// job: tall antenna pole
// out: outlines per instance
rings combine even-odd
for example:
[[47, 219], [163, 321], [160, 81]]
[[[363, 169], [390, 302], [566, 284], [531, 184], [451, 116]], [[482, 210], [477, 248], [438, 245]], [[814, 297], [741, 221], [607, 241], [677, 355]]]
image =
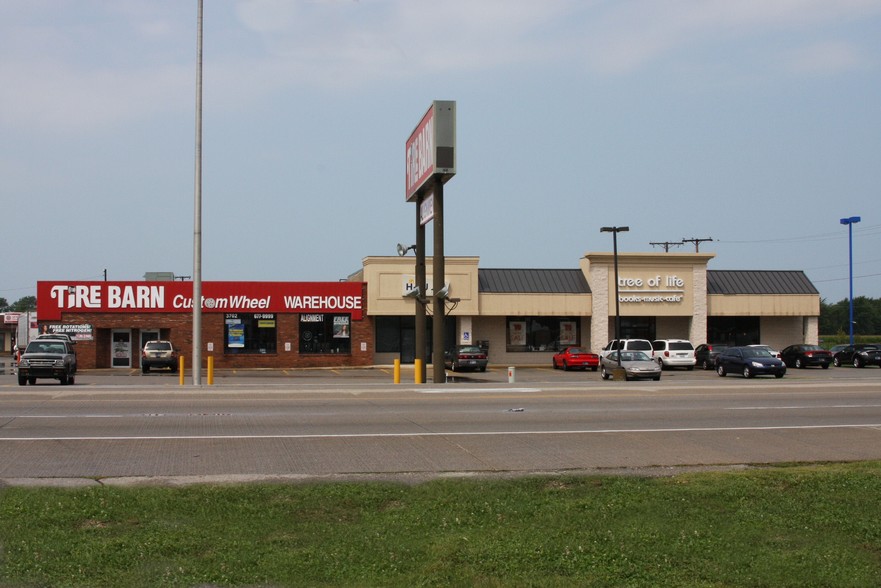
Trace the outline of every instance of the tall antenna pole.
[[202, 154], [202, 70], [203, 22], [203, 0], [198, 0], [197, 33], [196, 103], [195, 173], [194, 206], [193, 276], [193, 289], [192, 382], [194, 386], [201, 386], [201, 347], [202, 321], [201, 310], [202, 288], [202, 262], [201, 258], [202, 232], [201, 224]]

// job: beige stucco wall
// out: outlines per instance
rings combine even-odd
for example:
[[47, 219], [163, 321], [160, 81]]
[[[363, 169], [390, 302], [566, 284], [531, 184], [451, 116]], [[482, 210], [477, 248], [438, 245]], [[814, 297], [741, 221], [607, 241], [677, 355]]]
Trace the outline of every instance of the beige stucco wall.
[[721, 295], [716, 294], [708, 296], [708, 315], [714, 316], [819, 316], [820, 306], [819, 296], [815, 295]]
[[[656, 324], [659, 338], [662, 332], [679, 332], [679, 337], [701, 342], [706, 338], [708, 303], [706, 291], [707, 264], [716, 255], [693, 253], [618, 253], [619, 284], [618, 289], [621, 298], [657, 298], [678, 297], [676, 302], [619, 302], [620, 316], [657, 316]], [[614, 255], [610, 253], [586, 253], [580, 263], [592, 290], [592, 317], [615, 317], [615, 292]], [[591, 337], [594, 344], [600, 347], [613, 338], [613, 320], [593, 320], [591, 324]]]
[[[403, 298], [406, 283], [415, 284], [415, 256], [395, 257], [382, 257], [368, 257], [363, 259], [363, 281], [368, 282], [367, 295], [367, 311], [369, 315], [382, 315], [389, 316], [414, 314], [416, 301], [411, 298]], [[446, 305], [449, 316], [479, 315], [478, 284], [478, 257], [446, 257], [445, 262], [446, 281], [451, 284], [450, 297], [460, 299], [453, 310], [451, 302]], [[429, 257], [426, 261], [426, 275], [429, 285], [433, 287], [433, 262]], [[429, 304], [434, 305], [433, 299]]]

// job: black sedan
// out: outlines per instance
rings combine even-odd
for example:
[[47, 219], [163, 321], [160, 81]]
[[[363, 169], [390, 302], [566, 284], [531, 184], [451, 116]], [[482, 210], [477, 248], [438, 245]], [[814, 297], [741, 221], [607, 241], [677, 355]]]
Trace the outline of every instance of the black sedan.
[[817, 345], [805, 344], [796, 344], [784, 348], [781, 353], [781, 358], [788, 367], [794, 367], [800, 369], [810, 366], [819, 366], [826, 370], [832, 362], [833, 354], [829, 351]]
[[729, 348], [729, 345], [725, 344], [700, 344], [695, 350], [696, 365], [705, 370], [715, 369], [715, 359], [720, 353]]
[[732, 347], [719, 354], [716, 358], [716, 370], [718, 375], [723, 377], [730, 373], [740, 373], [746, 378], [752, 378], [758, 375], [773, 375], [777, 378], [782, 378], [786, 372], [786, 366], [781, 359], [775, 357], [764, 348], [746, 347]]
[[852, 365], [857, 368], [861, 368], [870, 365], [874, 365], [881, 366], [881, 345], [875, 344], [856, 344], [852, 346], [849, 345], [834, 355], [833, 362], [836, 367], [840, 367], [844, 365]]

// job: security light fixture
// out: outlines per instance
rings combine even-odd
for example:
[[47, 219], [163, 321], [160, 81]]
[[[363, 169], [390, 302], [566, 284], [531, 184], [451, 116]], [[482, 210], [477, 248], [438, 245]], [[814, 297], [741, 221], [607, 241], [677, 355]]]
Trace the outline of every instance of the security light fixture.
[[405, 246], [401, 243], [397, 243], [397, 252], [399, 256], [406, 256], [407, 252], [411, 250], [416, 251], [416, 245]]

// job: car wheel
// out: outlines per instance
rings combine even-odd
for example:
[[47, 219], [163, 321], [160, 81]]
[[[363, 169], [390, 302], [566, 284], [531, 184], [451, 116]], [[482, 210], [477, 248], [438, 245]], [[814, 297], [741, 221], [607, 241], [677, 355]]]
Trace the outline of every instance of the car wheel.
[[744, 378], [752, 378], [754, 375], [748, 366], [743, 367], [743, 374]]
[[702, 363], [702, 367], [704, 370], [708, 370], [712, 369], [712, 365], [709, 361], [708, 359], [704, 359]]
[[795, 362], [795, 367], [798, 369], [803, 369], [806, 367], [805, 366], [802, 361], [801, 358], [797, 358]]
[[859, 356], [855, 356], [853, 360], [853, 364], [855, 368], [860, 368], [864, 367], [864, 363], [860, 360]]
[[785, 374], [783, 373], [777, 373], [776, 375], [775, 373], [775, 378], [779, 378], [777, 379], [783, 378]]
[[142, 365], [142, 372], [143, 374], [147, 374], [149, 371], [149, 365]]
[[828, 363], [824, 363], [823, 365], [822, 363], [822, 369], [827, 369], [829, 368], [829, 364]]
[[610, 375], [607, 371], [604, 365], [601, 370], [601, 376], [603, 380], [609, 380], [611, 376]]
[[28, 379], [28, 383], [31, 385], [35, 385], [37, 380], [37, 378], [35, 377], [29, 377]]
[[840, 358], [836, 356], [836, 357], [833, 358], [833, 363], [835, 367], [841, 367], [841, 363]]
[[481, 366], [480, 369], [481, 372], [485, 372], [487, 368], [485, 365], [483, 366]]
[[19, 386], [25, 386], [27, 383], [27, 378], [23, 377], [24, 376], [19, 376], [18, 378], [18, 382]]
[[569, 368], [568, 364], [564, 361], [562, 363], [562, 367], [563, 371], [568, 371], [569, 369]]
[[68, 385], [74, 385], [75, 383], [75, 376], [72, 375], [68, 377]]
[[720, 377], [724, 377], [726, 375], [726, 371], [723, 365], [719, 365], [715, 368], [717, 373]]
[[69, 379], [67, 374], [63, 374], [59, 379], [60, 385], [64, 386], [68, 384]]
[[656, 376], [652, 379], [655, 381], [660, 381], [661, 377], [660, 375], [658, 376]]

